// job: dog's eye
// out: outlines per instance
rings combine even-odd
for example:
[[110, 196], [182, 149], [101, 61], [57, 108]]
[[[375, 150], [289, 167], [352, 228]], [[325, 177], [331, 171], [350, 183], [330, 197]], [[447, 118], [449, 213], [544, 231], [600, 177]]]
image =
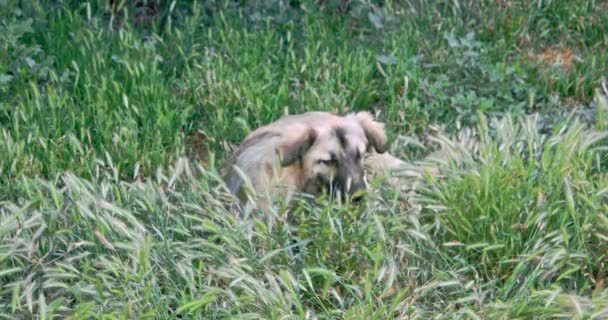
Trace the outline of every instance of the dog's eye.
[[335, 165], [336, 161], [333, 159], [320, 159], [316, 162], [319, 164], [330, 166], [331, 166]]

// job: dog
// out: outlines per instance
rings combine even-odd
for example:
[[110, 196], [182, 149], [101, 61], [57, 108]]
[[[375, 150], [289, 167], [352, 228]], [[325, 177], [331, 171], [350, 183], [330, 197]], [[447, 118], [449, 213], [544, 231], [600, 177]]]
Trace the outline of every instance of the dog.
[[361, 192], [367, 189], [364, 161], [371, 154], [383, 154], [387, 147], [387, 138], [383, 123], [377, 122], [369, 112], [362, 112], [341, 116], [326, 112], [315, 111], [301, 114], [284, 116], [278, 120], [255, 130], [248, 135], [237, 148], [232, 158], [222, 171], [222, 177], [229, 192], [236, 196], [242, 203], [265, 201], [261, 199], [254, 199], [255, 195], [287, 198], [295, 193], [302, 193], [317, 196], [324, 194], [334, 194], [357, 201], [361, 200]]

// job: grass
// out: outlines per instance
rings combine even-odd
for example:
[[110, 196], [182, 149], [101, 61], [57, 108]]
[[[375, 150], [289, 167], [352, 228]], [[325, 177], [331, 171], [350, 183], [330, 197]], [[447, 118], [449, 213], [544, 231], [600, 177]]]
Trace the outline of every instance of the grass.
[[[608, 195], [605, 76], [608, 72], [608, 8], [603, 1], [386, 1], [383, 6], [362, 1], [311, 1], [231, 3], [222, 1], [122, 3], [112, 11], [105, 1], [0, 1], [0, 318], [138, 318], [271, 318], [368, 319], [409, 318], [552, 319], [557, 318], [602, 319], [608, 314], [606, 258], [608, 233]], [[340, 113], [371, 109], [387, 126], [392, 152], [412, 162], [436, 148], [446, 151], [435, 165], [443, 168], [442, 175], [417, 181], [414, 195], [378, 185], [366, 207], [339, 206], [322, 198], [317, 205], [303, 204], [291, 210], [278, 203], [271, 212], [236, 216], [224, 208], [231, 199], [220, 190], [217, 169], [232, 149], [250, 130], [283, 114], [324, 109]], [[404, 142], [403, 136], [417, 136], [429, 151]], [[437, 135], [430, 125], [443, 127]]]

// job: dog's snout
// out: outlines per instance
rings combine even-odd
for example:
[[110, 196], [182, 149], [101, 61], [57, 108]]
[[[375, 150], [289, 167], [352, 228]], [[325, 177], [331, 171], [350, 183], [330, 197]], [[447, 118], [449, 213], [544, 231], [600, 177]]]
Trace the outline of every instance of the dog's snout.
[[349, 194], [350, 194], [352, 203], [357, 204], [361, 203], [364, 198], [364, 192], [366, 189], [366, 185], [363, 179], [362, 179], [352, 182], [350, 188], [347, 189]]
[[355, 181], [351, 181], [350, 185], [347, 189], [350, 194], [354, 194], [358, 192], [363, 191], [366, 189], [366, 186], [363, 180], [364, 179], [359, 179]]
[[348, 184], [346, 190], [350, 197], [352, 203], [356, 204], [361, 203], [364, 198], [364, 192], [366, 189], [366, 185], [364, 180], [362, 179], [359, 179], [355, 180], [351, 180], [349, 186]]
[[364, 174], [363, 169], [359, 164], [354, 161], [350, 161], [347, 159], [338, 170], [338, 175], [336, 183], [341, 192], [344, 196], [348, 196], [352, 202], [359, 202], [363, 199], [362, 195], [365, 190], [367, 185], [364, 178]]

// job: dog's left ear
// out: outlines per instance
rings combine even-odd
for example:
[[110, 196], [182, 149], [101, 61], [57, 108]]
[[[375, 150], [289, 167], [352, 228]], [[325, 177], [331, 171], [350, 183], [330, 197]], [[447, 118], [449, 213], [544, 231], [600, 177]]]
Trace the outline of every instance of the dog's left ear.
[[359, 122], [364, 131], [367, 138], [371, 146], [373, 146], [377, 153], [385, 153], [387, 146], [387, 139], [383, 123], [375, 121], [373, 117], [369, 112], [364, 111], [356, 114], [355, 117]]
[[277, 152], [280, 152], [281, 160], [281, 166], [285, 167], [291, 165], [302, 157], [310, 148], [314, 143], [317, 137], [317, 134], [315, 130], [311, 128], [308, 128], [300, 131], [302, 132], [296, 135], [297, 136], [287, 138], [286, 141], [282, 142]]

